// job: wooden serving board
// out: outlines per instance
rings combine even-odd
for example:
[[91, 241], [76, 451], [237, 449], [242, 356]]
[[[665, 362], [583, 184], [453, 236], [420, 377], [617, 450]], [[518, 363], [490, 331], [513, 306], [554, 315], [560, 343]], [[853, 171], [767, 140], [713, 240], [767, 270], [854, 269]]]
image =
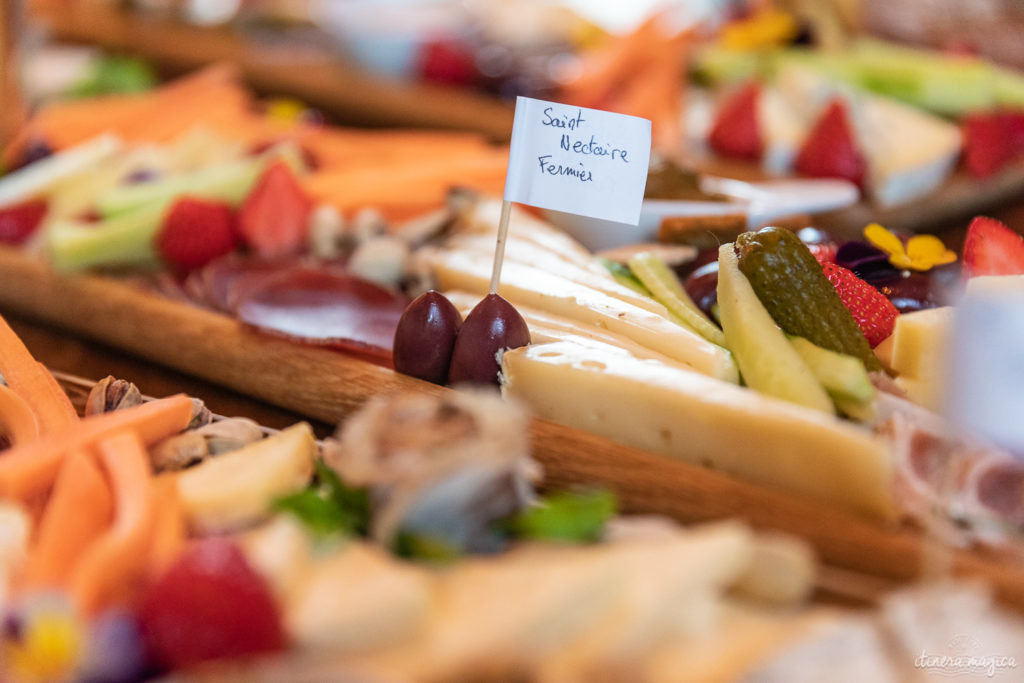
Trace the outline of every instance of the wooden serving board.
[[[334, 351], [301, 345], [250, 330], [231, 318], [154, 295], [123, 282], [98, 276], [60, 277], [46, 265], [12, 249], [0, 247], [0, 310], [51, 323], [72, 332], [326, 422], [338, 422], [375, 394], [403, 390], [435, 393], [449, 391]], [[826, 563], [898, 582], [920, 576], [925, 550], [919, 531], [868, 522], [824, 505], [613, 442], [582, 431], [535, 418], [531, 428], [535, 456], [545, 468], [547, 485], [555, 488], [582, 484], [607, 486], [616, 492], [626, 513], [661, 513], [687, 523], [740, 516], [760, 529], [778, 529], [804, 537], [814, 545]], [[1024, 569], [1016, 559], [956, 550], [952, 559], [956, 573], [986, 577], [1005, 601], [1024, 611]]]
[[178, 74], [220, 61], [238, 65], [249, 83], [262, 92], [295, 97], [348, 125], [417, 127], [475, 131], [494, 141], [507, 141], [511, 132], [513, 109], [507, 102], [469, 89], [399, 81], [369, 74], [344, 60], [337, 51], [295, 42], [280, 45], [258, 43], [227, 28], [197, 26], [164, 18], [143, 16], [133, 11], [114, 7], [112, 3], [39, 1], [31, 4], [31, 18], [44, 26], [52, 37], [68, 42], [93, 44], [108, 50], [147, 58], [165, 73]]

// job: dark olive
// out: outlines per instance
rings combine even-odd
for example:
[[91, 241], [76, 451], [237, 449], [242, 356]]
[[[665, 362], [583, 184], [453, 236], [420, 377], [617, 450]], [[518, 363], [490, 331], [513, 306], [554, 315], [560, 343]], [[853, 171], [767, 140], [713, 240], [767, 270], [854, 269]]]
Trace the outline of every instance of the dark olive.
[[526, 322], [513, 306], [497, 294], [489, 294], [469, 313], [457, 336], [448, 377], [449, 384], [473, 383], [478, 384], [498, 384], [499, 364], [497, 358], [499, 351], [524, 346], [530, 343], [530, 335]]
[[444, 384], [447, 378], [457, 334], [462, 323], [461, 315], [452, 303], [440, 293], [431, 290], [416, 299], [406, 308], [398, 322], [393, 345], [393, 362], [395, 371], [438, 384]]

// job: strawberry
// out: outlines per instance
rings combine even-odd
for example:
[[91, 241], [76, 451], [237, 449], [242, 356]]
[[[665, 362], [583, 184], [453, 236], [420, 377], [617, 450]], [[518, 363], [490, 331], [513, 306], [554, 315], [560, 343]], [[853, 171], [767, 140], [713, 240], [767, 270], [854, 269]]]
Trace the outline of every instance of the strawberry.
[[799, 151], [795, 163], [796, 170], [802, 175], [814, 177], [828, 177], [845, 179], [863, 187], [866, 173], [866, 161], [857, 146], [845, 103], [840, 98], [834, 98], [829, 104], [818, 120]]
[[275, 257], [299, 253], [305, 250], [308, 240], [308, 223], [313, 203], [299, 185], [288, 165], [279, 161], [274, 163], [264, 172], [239, 209], [238, 220], [240, 232], [246, 245], [259, 255], [265, 257]]
[[962, 123], [964, 165], [969, 173], [976, 178], [986, 178], [1001, 170], [1014, 157], [1014, 146], [1009, 139], [1010, 128], [1013, 124], [1011, 119], [996, 113], [974, 113], [966, 116]]
[[1000, 119], [1010, 146], [1014, 158], [1019, 158], [1024, 155], [1024, 110], [1009, 110], [1000, 113]]
[[181, 667], [212, 659], [234, 657], [278, 650], [285, 646], [285, 638], [277, 606], [264, 579], [254, 571], [237, 545], [226, 538], [211, 537], [192, 544], [167, 571], [147, 587], [140, 602], [139, 617], [145, 641], [156, 660], [163, 666]]
[[714, 151], [723, 156], [752, 160], [760, 159], [763, 152], [763, 141], [761, 137], [757, 113], [758, 104], [760, 97], [760, 85], [756, 82], [750, 82], [729, 98], [720, 108], [710, 131], [709, 144]]
[[417, 71], [423, 80], [448, 85], [464, 85], [471, 84], [477, 77], [477, 70], [472, 52], [466, 45], [457, 41], [448, 39], [430, 41], [421, 47], [417, 56]]
[[183, 197], [175, 202], [166, 213], [160, 230], [156, 238], [156, 245], [160, 254], [169, 265], [180, 273], [186, 273], [234, 250], [239, 241], [234, 214], [230, 206], [222, 202], [195, 198]]
[[876, 346], [892, 334], [899, 311], [888, 298], [867, 282], [856, 276], [853, 272], [833, 263], [823, 263], [822, 267], [824, 273], [835, 288], [841, 299], [856, 321], [872, 348]]
[[830, 242], [824, 242], [822, 243], [815, 243], [806, 245], [812, 254], [821, 264], [828, 263], [835, 263], [838, 250], [837, 244]]
[[0, 243], [6, 244], [17, 245], [24, 243], [37, 229], [45, 216], [47, 209], [47, 203], [43, 200], [31, 200], [23, 203], [0, 208]]
[[969, 226], [965, 240], [962, 259], [965, 276], [1024, 274], [1024, 237], [1012, 230], [1000, 221], [979, 215], [973, 219]]

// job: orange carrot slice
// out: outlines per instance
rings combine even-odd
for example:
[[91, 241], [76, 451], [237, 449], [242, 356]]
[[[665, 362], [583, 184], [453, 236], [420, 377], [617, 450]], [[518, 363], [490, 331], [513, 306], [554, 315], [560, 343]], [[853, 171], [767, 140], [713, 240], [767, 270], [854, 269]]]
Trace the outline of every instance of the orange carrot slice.
[[41, 434], [50, 434], [64, 429], [78, 421], [77, 414], [68, 397], [50, 373], [34, 359], [21, 340], [2, 317], [0, 317], [0, 371], [9, 387], [25, 401], [36, 415]]
[[73, 453], [64, 461], [38, 528], [35, 543], [29, 555], [24, 575], [24, 582], [27, 587], [54, 587], [63, 583], [85, 548], [99, 537], [110, 524], [113, 516], [113, 500], [102, 473], [91, 457], [81, 450]]
[[114, 522], [108, 531], [88, 547], [70, 575], [70, 593], [75, 604], [86, 614], [91, 614], [101, 607], [115, 603], [123, 603], [139, 590], [147, 577], [149, 543], [155, 517], [155, 511], [150, 463], [142, 440], [133, 431], [121, 431], [101, 439], [97, 446], [98, 453], [110, 480], [115, 502]]
[[187, 540], [187, 529], [184, 511], [181, 504], [175, 475], [165, 475], [156, 478], [154, 482], [153, 495], [155, 502], [156, 516], [151, 537], [151, 544], [148, 571], [151, 576], [157, 576], [163, 573], [178, 557], [185, 548]]
[[35, 414], [27, 403], [16, 393], [6, 386], [0, 384], [0, 429], [11, 445], [27, 443], [39, 436], [39, 425]]
[[143, 442], [148, 445], [182, 430], [188, 425], [192, 415], [192, 400], [184, 395], [176, 395], [131, 408], [83, 419], [61, 433], [44, 436], [32, 442], [14, 447], [0, 455], [0, 495], [22, 500], [46, 491], [52, 484], [66, 455], [73, 450], [84, 448], [113, 433], [128, 429], [135, 430]]

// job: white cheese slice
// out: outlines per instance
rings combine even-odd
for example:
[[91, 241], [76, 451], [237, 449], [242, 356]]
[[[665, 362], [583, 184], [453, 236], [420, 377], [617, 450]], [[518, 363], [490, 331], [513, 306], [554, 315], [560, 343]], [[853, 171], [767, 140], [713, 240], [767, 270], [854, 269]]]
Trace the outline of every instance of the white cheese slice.
[[[692, 331], [661, 316], [541, 269], [512, 262], [504, 264], [499, 293], [514, 305], [523, 305], [546, 311], [607, 330], [692, 367], [699, 372], [732, 382], [738, 382], [738, 372], [730, 351], [707, 341]], [[491, 263], [464, 251], [436, 250], [422, 255], [431, 265], [442, 290], [458, 289], [481, 294], [489, 292]]]
[[767, 172], [775, 174], [784, 174], [791, 171], [796, 156], [813, 122], [813, 114], [810, 108], [794, 108], [774, 87], [763, 87], [758, 102], [758, 116], [764, 147], [762, 166]]
[[[510, 218], [509, 234], [534, 243], [568, 260], [584, 265], [591, 263], [594, 257], [589, 250], [566, 233], [551, 224], [532, 216], [519, 208], [513, 207]], [[480, 198], [463, 214], [458, 230], [489, 235], [496, 238], [502, 204], [501, 200], [490, 198]]]
[[[636, 358], [656, 360], [664, 363], [681, 367], [689, 367], [620, 335], [615, 334], [594, 326], [526, 306], [518, 305], [516, 309], [527, 323], [532, 343], [544, 343], [556, 341], [570, 341], [587, 346], [599, 345], [608, 348], [617, 349]], [[444, 296], [452, 302], [464, 319], [483, 297], [479, 295], [456, 290], [444, 292]]]
[[541, 417], [601, 435], [616, 441], [698, 464], [707, 464], [731, 474], [823, 501], [858, 514], [875, 518], [893, 518], [895, 511], [891, 493], [893, 466], [884, 443], [868, 431], [834, 417], [691, 372], [648, 360], [640, 360], [562, 342], [525, 347], [505, 352], [502, 362], [503, 392], [526, 402]]
[[857, 143], [865, 157], [868, 169], [866, 181], [872, 198], [882, 208], [909, 202], [936, 189], [950, 174], [959, 155], [962, 140], [958, 127], [933, 115], [892, 99], [876, 95], [830, 79], [811, 68], [789, 63], [781, 68], [776, 80], [777, 90], [792, 110], [810, 112], [816, 117], [833, 97], [841, 97], [847, 104]]
[[[560, 255], [522, 238], [510, 237], [506, 240], [505, 263], [514, 262], [538, 268], [563, 277], [654, 313], [668, 317], [668, 311], [664, 306], [649, 296], [645, 296], [616, 282], [607, 270], [595, 262], [584, 264], [563, 259]], [[446, 247], [466, 251], [485, 261], [494, 258], [495, 240], [487, 235], [463, 235], [454, 237], [446, 243]]]

